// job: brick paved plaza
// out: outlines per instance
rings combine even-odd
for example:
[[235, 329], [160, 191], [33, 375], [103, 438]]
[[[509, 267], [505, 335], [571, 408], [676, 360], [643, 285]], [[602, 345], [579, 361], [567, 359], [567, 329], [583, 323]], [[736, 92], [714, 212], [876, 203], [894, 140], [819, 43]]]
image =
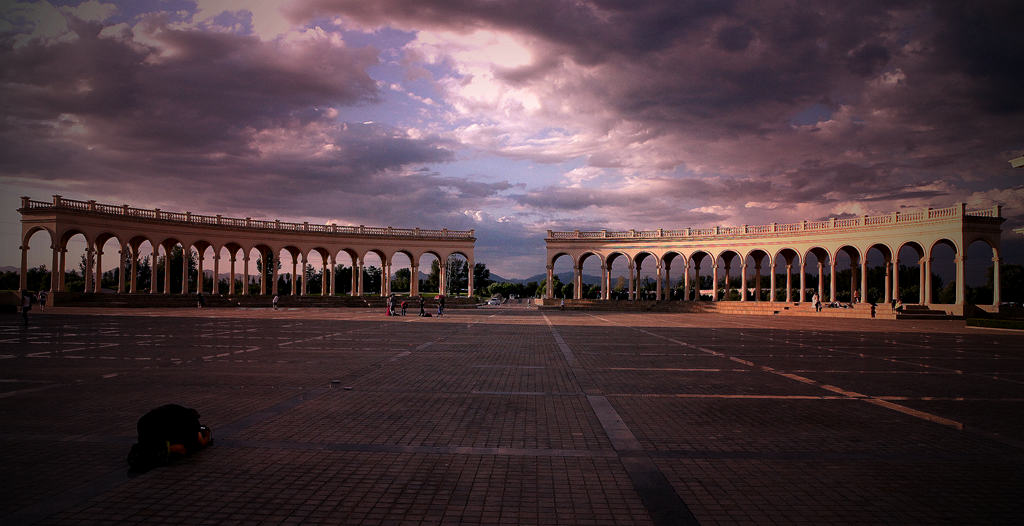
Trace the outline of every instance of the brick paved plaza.
[[[33, 316], [26, 331], [17, 315], [0, 316], [0, 524], [593, 524], [937, 524], [1020, 523], [1024, 507], [1024, 334], [964, 327], [963, 322], [928, 322], [492, 309], [454, 311], [444, 318], [388, 318], [366, 309], [86, 311], [59, 310]], [[215, 447], [147, 474], [129, 476], [125, 459], [140, 415], [168, 401], [197, 408], [216, 434]]]

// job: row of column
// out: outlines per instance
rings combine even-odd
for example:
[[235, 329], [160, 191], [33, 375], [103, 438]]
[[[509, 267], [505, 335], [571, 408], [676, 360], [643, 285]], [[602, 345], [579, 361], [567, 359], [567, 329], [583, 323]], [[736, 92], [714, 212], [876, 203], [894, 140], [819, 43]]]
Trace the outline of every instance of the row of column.
[[[851, 263], [852, 268], [850, 287], [851, 293], [859, 288], [861, 301], [867, 296], [868, 284], [867, 280], [868, 268], [866, 259], [855, 258]], [[899, 298], [898, 257], [885, 263], [884, 303], [888, 303], [894, 298]], [[924, 304], [933, 304], [932, 282], [931, 278], [932, 258], [921, 258], [919, 262], [919, 291], [924, 291], [919, 301]], [[658, 302], [664, 298], [664, 289], [672, 289], [668, 275], [670, 268], [669, 262], [657, 261], [655, 297]], [[956, 304], [963, 304], [965, 300], [965, 270], [966, 258], [958, 254], [954, 259], [956, 266]], [[638, 270], [633, 262], [628, 262], [628, 299], [637, 300]], [[611, 287], [611, 269], [605, 264], [601, 264], [601, 299], [610, 299]], [[1000, 301], [999, 257], [993, 257], [993, 304], [998, 305]], [[807, 301], [806, 265], [800, 263], [799, 272], [798, 303]], [[828, 302], [837, 301], [836, 264], [833, 259], [829, 262], [830, 276]], [[785, 302], [793, 302], [792, 291], [792, 278], [793, 266], [791, 261], [786, 261]], [[682, 279], [684, 300], [690, 300], [690, 261], [685, 259]], [[817, 267], [818, 282], [816, 290], [821, 301], [825, 302], [824, 263], [818, 260]], [[574, 299], [582, 299], [582, 268], [578, 267], [574, 269], [573, 292]], [[740, 301], [748, 301], [746, 292], [748, 288], [748, 266], [745, 260], [742, 265]], [[760, 301], [761, 281], [761, 263], [755, 262], [754, 302]], [[719, 301], [719, 265], [715, 262], [712, 269], [712, 280], [715, 285], [712, 290], [712, 301]], [[553, 298], [553, 265], [547, 265], [546, 298]], [[769, 301], [774, 302], [778, 300], [776, 296], [776, 274], [773, 270], [770, 274]], [[724, 289], [726, 298], [731, 290], [729, 279], [731, 265], [724, 264]], [[700, 276], [700, 263], [694, 262], [695, 275]]]
[[[139, 254], [138, 247], [123, 246], [120, 255], [118, 293], [138, 293], [137, 279]], [[85, 266], [85, 292], [99, 293], [101, 289], [103, 251], [90, 247], [86, 249]], [[65, 292], [66, 259], [67, 249], [50, 246], [53, 253], [51, 269], [59, 269], [51, 274], [50, 292]], [[322, 271], [325, 278], [322, 282], [321, 295], [336, 295], [336, 262], [330, 254], [323, 263]], [[361, 258], [357, 258], [353, 263], [351, 290], [357, 296], [364, 296], [364, 275], [365, 267]], [[380, 295], [391, 295], [391, 264], [385, 261], [382, 265]], [[158, 273], [157, 269], [158, 247], [153, 246], [149, 294], [158, 294]], [[21, 246], [20, 290], [25, 290], [27, 286], [27, 262], [28, 246]], [[233, 252], [230, 256], [230, 266], [227, 295], [236, 295], [236, 257]], [[220, 255], [214, 253], [212, 294], [220, 294]], [[410, 266], [410, 295], [415, 296], [419, 295], [419, 264]], [[204, 254], [197, 251], [197, 292], [204, 291]], [[292, 286], [291, 295], [306, 295], [308, 279], [306, 262], [302, 265], [301, 286]], [[447, 295], [447, 262], [442, 262], [440, 266], [439, 294]], [[248, 295], [249, 255], [247, 251], [243, 255], [243, 272], [246, 277], [239, 295]], [[188, 265], [183, 257], [181, 294], [190, 294]], [[271, 295], [278, 295], [278, 270], [275, 258], [272, 263]], [[171, 275], [167, 264], [163, 273], [164, 293], [170, 294]], [[265, 268], [259, 273], [260, 295], [267, 295], [266, 272]], [[298, 259], [293, 257], [292, 272], [293, 280], [298, 274]], [[471, 292], [474, 287], [474, 278], [471, 270], [468, 276], [468, 287]], [[268, 261], [266, 254], [261, 254], [263, 261]], [[128, 260], [130, 260], [130, 272], [128, 272]], [[474, 268], [471, 261], [468, 268]]]

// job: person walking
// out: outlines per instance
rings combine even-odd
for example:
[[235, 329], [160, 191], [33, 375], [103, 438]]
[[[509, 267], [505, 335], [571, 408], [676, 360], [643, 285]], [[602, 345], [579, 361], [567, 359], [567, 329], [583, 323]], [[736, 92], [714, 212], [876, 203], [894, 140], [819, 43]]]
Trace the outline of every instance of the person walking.
[[205, 300], [203, 295], [200, 291], [197, 296], [197, 308], [202, 309], [205, 305]]
[[401, 302], [401, 316], [406, 316], [407, 303], [406, 299]]
[[816, 312], [820, 312], [821, 310], [821, 305], [820, 298], [817, 292], [816, 291], [812, 297], [812, 303], [814, 307]]
[[34, 298], [32, 294], [26, 290], [22, 290], [21, 295], [22, 296], [21, 309], [23, 320], [24, 325], [27, 329], [28, 323], [28, 314], [31, 309], [32, 304]]
[[422, 317], [426, 317], [425, 306], [425, 301], [423, 296], [421, 295], [419, 298], [419, 312], [418, 316]]
[[443, 316], [445, 303], [445, 298], [442, 294], [437, 297], [437, 314], [439, 317]]
[[44, 290], [45, 291], [40, 291], [38, 295], [38, 302], [40, 307], [40, 311], [45, 310], [44, 308], [45, 306], [48, 295], [48, 292]]
[[275, 294], [275, 295], [272, 300], [273, 309], [278, 311], [279, 296]]

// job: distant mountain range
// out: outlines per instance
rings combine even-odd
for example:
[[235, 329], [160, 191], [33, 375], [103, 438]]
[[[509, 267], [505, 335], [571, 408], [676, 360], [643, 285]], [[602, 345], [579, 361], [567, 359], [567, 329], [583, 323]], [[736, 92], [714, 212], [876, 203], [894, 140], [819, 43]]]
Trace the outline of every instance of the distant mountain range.
[[[543, 273], [534, 275], [527, 278], [520, 279], [516, 278], [504, 278], [491, 272], [490, 279], [495, 282], [504, 282], [522, 284], [530, 282], [544, 283], [547, 275]], [[596, 276], [583, 274], [583, 283], [589, 285], [596, 285], [600, 284], [601, 276]], [[570, 271], [560, 273], [556, 274], [557, 279], [563, 283], [572, 283], [573, 273]]]

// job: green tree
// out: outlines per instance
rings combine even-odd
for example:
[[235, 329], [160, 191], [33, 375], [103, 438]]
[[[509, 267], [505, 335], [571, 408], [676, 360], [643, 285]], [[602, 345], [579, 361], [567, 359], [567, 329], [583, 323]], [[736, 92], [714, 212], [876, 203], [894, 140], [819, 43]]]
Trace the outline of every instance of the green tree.
[[394, 272], [394, 276], [391, 281], [391, 287], [392, 291], [409, 291], [411, 282], [410, 278], [411, 276], [411, 270], [407, 268], [401, 268]]
[[[474, 274], [474, 288], [481, 291], [487, 288], [492, 282], [490, 278], [490, 272], [484, 263], [476, 263], [473, 270]], [[474, 295], [477, 291], [473, 291]]]

